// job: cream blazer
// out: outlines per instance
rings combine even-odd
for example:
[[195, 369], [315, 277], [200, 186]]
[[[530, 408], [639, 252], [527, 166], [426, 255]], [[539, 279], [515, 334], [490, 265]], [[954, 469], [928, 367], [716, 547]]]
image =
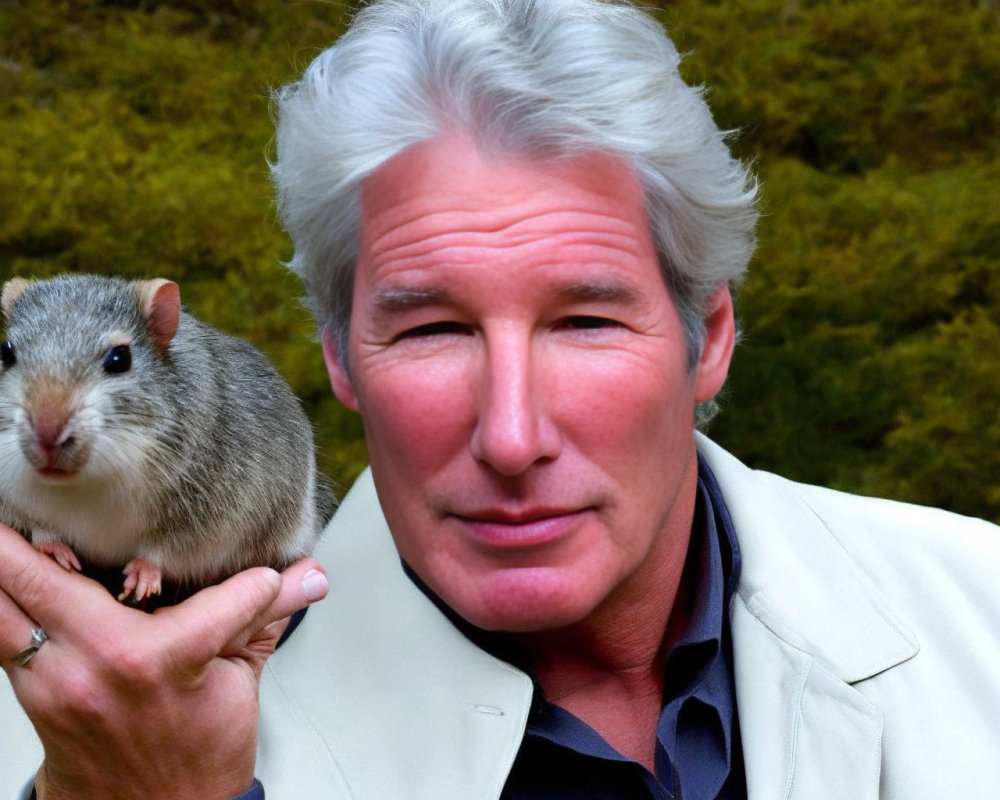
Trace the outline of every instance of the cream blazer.
[[[718, 478], [744, 555], [741, 579], [731, 607], [738, 707], [750, 800], [997, 800], [1000, 796], [1000, 528], [932, 509], [846, 495], [751, 470], [701, 435], [697, 445]], [[300, 628], [268, 663], [262, 680], [260, 742], [257, 770], [269, 800], [476, 800], [498, 798], [524, 732], [532, 686], [526, 675], [472, 646], [403, 574], [368, 472], [362, 475], [343, 503], [317, 552], [332, 578], [329, 598], [311, 608]], [[0, 694], [0, 797], [28, 797], [18, 791], [40, 762], [40, 749], [4, 680]]]

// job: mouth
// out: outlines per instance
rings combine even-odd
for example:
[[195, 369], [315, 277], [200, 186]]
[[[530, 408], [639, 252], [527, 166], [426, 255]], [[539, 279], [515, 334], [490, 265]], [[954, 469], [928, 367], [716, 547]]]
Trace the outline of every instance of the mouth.
[[53, 483], [61, 483], [69, 481], [79, 474], [77, 470], [62, 469], [57, 467], [46, 466], [38, 469], [37, 474], [41, 477], [44, 482]]
[[498, 510], [486, 509], [474, 512], [451, 515], [466, 528], [472, 540], [490, 549], [519, 549], [544, 546], [565, 538], [577, 527], [589, 510], [538, 509], [515, 513]]

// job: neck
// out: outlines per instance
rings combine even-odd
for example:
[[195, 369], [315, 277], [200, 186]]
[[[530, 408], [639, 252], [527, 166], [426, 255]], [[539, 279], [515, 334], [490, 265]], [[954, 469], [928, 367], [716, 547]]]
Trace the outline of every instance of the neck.
[[649, 614], [645, 625], [632, 624], [620, 627], [617, 635], [574, 628], [560, 631], [558, 635], [535, 635], [521, 639], [532, 657], [536, 677], [548, 701], [571, 713], [596, 731], [622, 755], [644, 765], [651, 772], [655, 771], [656, 732], [662, 703], [666, 654], [669, 648], [670, 608], [662, 608], [657, 615]]

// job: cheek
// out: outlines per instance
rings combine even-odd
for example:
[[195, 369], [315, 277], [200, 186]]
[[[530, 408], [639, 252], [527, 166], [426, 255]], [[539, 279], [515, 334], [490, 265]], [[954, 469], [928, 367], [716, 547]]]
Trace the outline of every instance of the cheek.
[[564, 429], [581, 451], [593, 457], [612, 461], [620, 468], [649, 467], [649, 460], [661, 460], [683, 439], [690, 434], [694, 419], [694, 377], [685, 369], [675, 366], [669, 369], [653, 358], [634, 357], [610, 360], [599, 367], [587, 370], [566, 368], [554, 384]]
[[467, 382], [458, 366], [425, 362], [415, 362], [390, 365], [368, 371], [359, 392], [362, 418], [372, 464], [387, 460], [411, 470], [425, 471], [439, 465], [468, 435], [469, 394], [465, 386]]

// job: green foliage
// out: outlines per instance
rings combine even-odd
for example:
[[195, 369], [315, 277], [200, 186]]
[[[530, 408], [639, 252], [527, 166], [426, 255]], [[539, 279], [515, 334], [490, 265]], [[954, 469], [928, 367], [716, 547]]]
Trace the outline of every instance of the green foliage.
[[999, 110], [995, 100], [1000, 77], [1000, 34], [996, 10], [973, 0], [835, 0], [826, 3], [807, 0], [734, 0], [730, 2], [681, 1], [671, 4], [666, 20], [680, 48], [692, 54], [685, 68], [690, 81], [707, 85], [719, 124], [744, 130], [742, 151], [754, 155], [795, 157], [820, 168], [837, 172], [861, 172], [879, 165], [893, 154], [918, 169], [952, 162], [955, 152], [996, 155]]
[[688, 79], [707, 85], [714, 112], [723, 127], [742, 129], [737, 151], [756, 162], [762, 183], [763, 211], [758, 252], [739, 298], [745, 333], [733, 366], [723, 413], [711, 433], [754, 465], [816, 483], [935, 505], [1000, 521], [1000, 329], [1000, 163], [997, 134], [1000, 127], [1000, 18], [993, 4], [966, 1], [884, 0], [698, 2], [681, 0], [668, 6], [663, 16], [683, 51]]
[[[1000, 179], [1000, 20], [994, 3], [965, 0], [663, 0], [660, 16], [684, 53], [687, 79], [703, 84], [720, 125], [741, 131], [734, 147], [759, 167], [764, 209], [758, 254], [739, 298], [745, 331], [714, 436], [754, 465], [813, 482], [923, 502], [1000, 520]], [[366, 462], [360, 422], [331, 398], [311, 320], [298, 302], [300, 286], [281, 264], [291, 251], [275, 220], [265, 162], [272, 135], [268, 91], [295, 77], [316, 52], [337, 37], [347, 17], [347, 3], [162, 0], [10, 0], [0, 5], [0, 279], [15, 274], [42, 276], [68, 270], [169, 277], [180, 281], [186, 304], [203, 319], [253, 341], [267, 353], [301, 396], [317, 429], [324, 469], [343, 488]]]
[[712, 431], [756, 465], [775, 465], [801, 479], [1000, 517], [995, 495], [1000, 487], [998, 396], [1000, 389], [1000, 330], [997, 325], [1000, 296], [1000, 165], [973, 166], [916, 174], [888, 166], [848, 179], [823, 174], [797, 161], [782, 161], [766, 171], [768, 203], [782, 211], [764, 219], [755, 271], [741, 295], [747, 336], [733, 366], [726, 413]]
[[269, 90], [295, 77], [316, 51], [330, 43], [342, 28], [343, 9], [321, 3], [49, 2], [44, 1], [0, 6], [0, 279], [16, 274], [41, 277], [67, 270], [177, 279], [189, 310], [222, 329], [253, 341], [273, 360], [303, 400], [317, 429], [323, 469], [341, 486], [348, 485], [366, 462], [359, 423], [331, 399], [311, 319], [297, 300], [302, 288], [281, 264], [291, 251], [275, 220], [265, 157], [273, 131], [269, 115]]

